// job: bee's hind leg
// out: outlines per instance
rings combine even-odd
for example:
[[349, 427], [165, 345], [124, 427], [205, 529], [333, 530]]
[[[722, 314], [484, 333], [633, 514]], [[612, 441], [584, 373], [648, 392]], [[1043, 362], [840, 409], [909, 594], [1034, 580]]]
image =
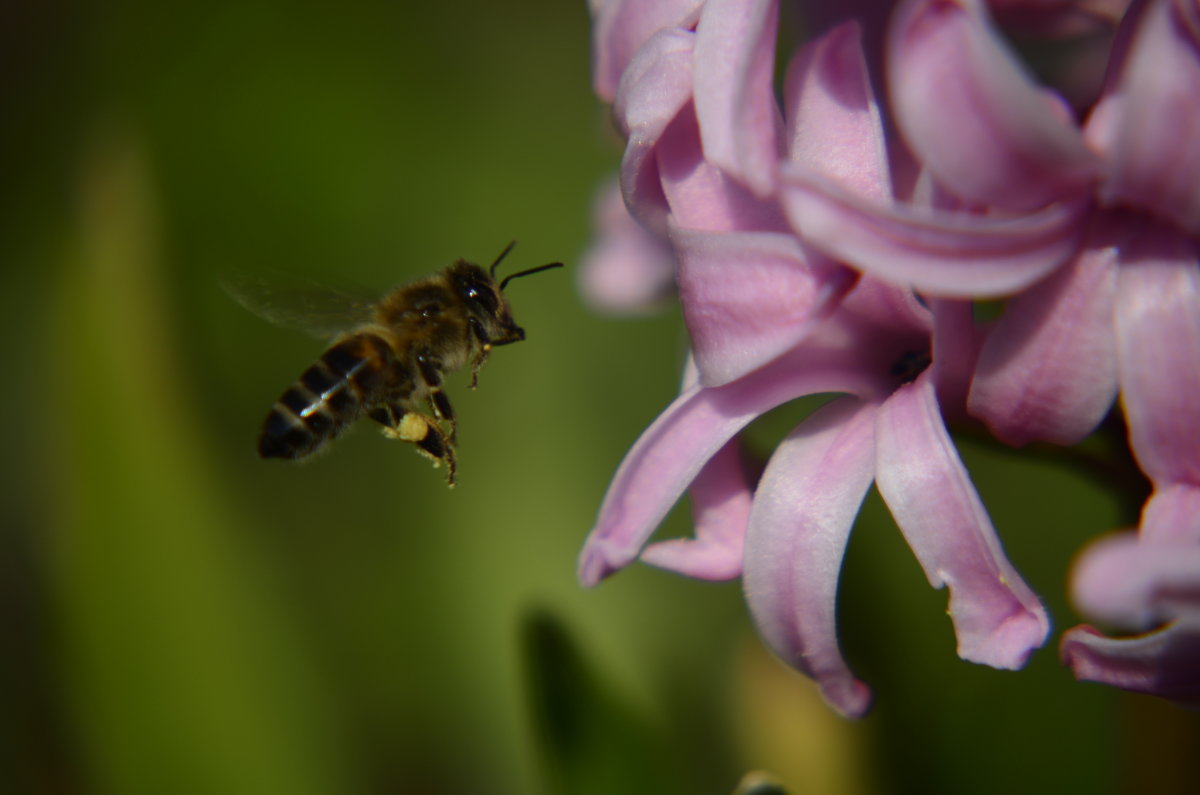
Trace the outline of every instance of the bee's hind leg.
[[395, 406], [389, 405], [374, 409], [368, 414], [371, 418], [384, 425], [384, 433], [390, 438], [413, 443], [419, 452], [434, 461], [435, 467], [445, 462], [447, 469], [447, 484], [452, 488], [456, 485], [456, 458], [453, 440], [444, 432], [435, 419], [419, 412], [406, 411]]
[[449, 438], [452, 442], [456, 439], [457, 425], [455, 414], [448, 397], [442, 389], [442, 380], [440, 362], [429, 353], [422, 353], [417, 356], [417, 363], [418, 369], [429, 393], [429, 400], [434, 415], [438, 420], [446, 423], [449, 428]]

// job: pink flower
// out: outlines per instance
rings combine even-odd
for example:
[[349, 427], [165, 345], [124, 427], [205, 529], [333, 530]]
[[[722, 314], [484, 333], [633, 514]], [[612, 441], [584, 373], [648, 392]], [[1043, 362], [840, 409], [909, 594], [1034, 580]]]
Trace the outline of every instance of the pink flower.
[[[803, 342], [757, 371], [718, 387], [688, 386], [633, 447], [615, 477], [580, 559], [580, 580], [591, 586], [638, 557], [657, 566], [702, 579], [726, 579], [742, 572], [749, 606], [762, 636], [777, 655], [817, 679], [828, 702], [847, 715], [861, 715], [869, 705], [869, 692], [853, 675], [838, 650], [834, 613], [839, 568], [852, 523], [868, 487], [875, 483], [934, 587], [950, 586], [950, 610], [962, 658], [1002, 668], [1017, 668], [1045, 639], [1049, 626], [1041, 605], [1003, 555], [991, 525], [941, 419], [936, 391], [940, 359], [927, 369], [934, 316], [902, 291], [867, 280], [848, 295], [838, 311]], [[827, 392], [845, 393], [803, 422], [775, 451], [757, 487], [747, 478], [732, 440], [752, 419], [790, 399]], [[671, 507], [689, 486], [698, 498], [696, 539], [644, 544]], [[954, 307], [948, 307], [945, 323], [953, 321]]]
[[[870, 88], [855, 26], [838, 27], [797, 54], [790, 67], [782, 113], [770, 89], [777, 9], [774, 2], [738, 3], [710, 0], [700, 11], [695, 30], [671, 26], [648, 36], [621, 77], [614, 109], [628, 141], [622, 172], [623, 193], [634, 217], [669, 240], [676, 254], [680, 295], [696, 361], [680, 396], [640, 438], [617, 473], [580, 559], [580, 578], [590, 586], [638, 558], [704, 580], [744, 577], [748, 603], [762, 636], [780, 657], [817, 679], [828, 702], [847, 715], [863, 714], [870, 696], [840, 655], [834, 621], [836, 584], [849, 531], [866, 490], [875, 482], [934, 587], [950, 586], [950, 610], [963, 658], [1003, 668], [1020, 667], [1049, 631], [1044, 609], [1007, 560], [943, 424], [940, 401], [960, 404], [979, 346], [966, 304], [944, 301], [925, 306], [908, 290], [857, 277], [835, 258], [816, 252], [793, 227], [796, 214], [777, 199], [780, 183], [796, 171], [855, 200], [888, 207], [893, 200], [881, 119]], [[766, 410], [799, 396], [843, 393], [800, 425], [777, 449], [757, 486], [747, 474], [736, 440], [738, 432]], [[981, 264], [978, 279], [1014, 279], [1004, 265], [1025, 269], [1015, 283], [1026, 283], [1057, 264], [1059, 245], [1010, 249], [1008, 229], [965, 232], [994, 247], [994, 262]], [[667, 511], [690, 487], [696, 516], [696, 538], [644, 545]], [[954, 252], [942, 242], [936, 254], [948, 263]], [[925, 255], [918, 235], [910, 262]]]
[[[1047, 633], [1042, 608], [1008, 564], [945, 431], [942, 416], [974, 415], [1005, 443], [1076, 443], [1093, 430], [1120, 395], [1135, 456], [1155, 488], [1136, 535], [1100, 542], [1080, 558], [1073, 589], [1080, 609], [1096, 621], [1147, 634], [1112, 640], [1085, 626], [1066, 634], [1062, 654], [1078, 676], [1195, 703], [1200, 665], [1200, 518], [1200, 144], [1200, 8], [1191, 0], [902, 0], [886, 25], [886, 108], [875, 100], [856, 24], [835, 26], [790, 59], [780, 108], [773, 83], [778, 0], [595, 3], [597, 91], [610, 99], [627, 144], [620, 177], [625, 206], [644, 231], [670, 248], [695, 362], [680, 397], [639, 440], [617, 474], [581, 559], [581, 578], [590, 585], [637, 558], [702, 579], [743, 576], [755, 623], [776, 653], [818, 680], [828, 700], [848, 715], [866, 710], [867, 695], [838, 652], [832, 604], [844, 543], [863, 491], [875, 481], [933, 584], [951, 586], [951, 610], [963, 657], [1002, 667], [1018, 667]], [[1093, 47], [1067, 69], [1072, 103], [1040, 85], [994, 29], [989, 15], [1052, 37], [1120, 22], [1101, 84]], [[747, 473], [735, 436], [753, 418], [784, 400], [827, 391], [844, 393], [804, 422], [776, 451], [757, 485]], [[672, 503], [691, 488], [697, 537], [643, 546]], [[878, 32], [886, 2], [814, 7], [818, 16], [853, 12]], [[998, 322], [974, 325], [968, 299], [1008, 298]], [[884, 136], [886, 116], [902, 137]]]

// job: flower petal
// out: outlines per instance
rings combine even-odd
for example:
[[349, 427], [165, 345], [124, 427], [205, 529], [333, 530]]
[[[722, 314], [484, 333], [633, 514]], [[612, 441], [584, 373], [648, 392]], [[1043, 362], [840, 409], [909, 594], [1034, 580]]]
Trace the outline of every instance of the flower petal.
[[700, 128], [690, 105], [662, 133], [655, 150], [656, 160], [661, 181], [661, 189], [669, 206], [672, 225], [703, 230], [783, 231], [788, 227], [777, 202], [761, 199], [721, 169], [706, 160], [700, 139]]
[[693, 25], [697, 9], [702, 5], [702, 0], [658, 0], [649, 3], [642, 0], [591, 0], [593, 67], [594, 90], [602, 100], [612, 102], [615, 96], [620, 79], [636, 53], [651, 36], [664, 27], [688, 28]]
[[1094, 430], [1111, 407], [1117, 391], [1113, 316], [1117, 279], [1117, 248], [1094, 238], [1075, 261], [1012, 299], [984, 345], [969, 396], [969, 413], [985, 422], [997, 438], [1016, 447], [1038, 439], [1066, 445], [1077, 443]]
[[710, 459], [697, 476], [689, 491], [692, 503], [695, 532], [695, 539], [675, 539], [651, 544], [644, 549], [639, 558], [645, 563], [698, 579], [718, 581], [734, 579], [741, 575], [743, 562], [743, 548], [753, 496], [753, 484], [748, 476], [747, 465], [739, 444], [731, 440]]
[[715, 386], [730, 382], [768, 363], [800, 342], [820, 320], [825, 318], [855, 281], [853, 272], [830, 266], [824, 272], [810, 267], [810, 255], [825, 263], [823, 256], [805, 251], [793, 235], [764, 232], [716, 233], [673, 228], [672, 240], [679, 259], [679, 287], [685, 320], [690, 333], [694, 354], [705, 384]]
[[1110, 108], [1095, 121], [1108, 129], [1088, 131], [1091, 139], [1101, 146], [1112, 164], [1099, 195], [1108, 204], [1132, 204], [1145, 207], [1196, 234], [1200, 233], [1200, 148], [1194, 144], [1200, 128], [1200, 31], [1189, 29], [1189, 21], [1169, 2], [1159, 0], [1146, 4], [1113, 96], [1105, 98], [1116, 102], [1120, 110]]
[[1078, 626], [1063, 633], [1059, 654], [1065, 665], [1071, 668], [1077, 679], [1102, 683], [1127, 690], [1159, 696], [1194, 709], [1200, 708], [1200, 678], [1195, 675], [1200, 666], [1200, 621], [1179, 622], [1172, 624], [1161, 630], [1140, 636], [1125, 638], [1108, 638], [1089, 626]]
[[661, 188], [656, 159], [652, 156], [663, 133], [685, 107], [690, 107], [692, 88], [692, 57], [695, 35], [686, 31], [667, 29], [656, 34], [642, 47], [623, 74], [616, 95], [614, 115], [627, 142], [621, 165], [621, 187], [631, 214], [646, 227], [665, 236], [666, 200]]
[[1086, 192], [1099, 177], [1100, 161], [1085, 145], [1082, 135], [1054, 100], [1035, 84], [1032, 77], [991, 28], [979, 0], [909, 0], [898, 9], [891, 23], [888, 58], [889, 89], [898, 124], [914, 152], [944, 185], [966, 200], [1008, 210], [1027, 211]]
[[748, 605], [765, 643], [786, 662], [816, 679], [827, 702], [847, 716], [861, 716], [869, 708], [870, 690], [854, 677], [838, 649], [835, 610], [838, 578], [850, 530], [874, 471], [873, 427], [876, 404], [845, 397], [818, 410], [779, 445], [764, 474], [754, 502], [746, 544], [744, 580]]
[[1188, 546], [1146, 543], [1133, 533], [1123, 533], [1103, 537], [1086, 548], [1074, 566], [1072, 577], [1072, 596], [1081, 613], [1094, 620], [1136, 632], [1144, 631], [1173, 620], [1190, 616], [1200, 622], [1200, 542]]
[[1176, 483], [1157, 488], [1144, 507], [1139, 528], [1139, 536], [1144, 543], [1183, 546], [1200, 546], [1200, 484]]
[[792, 226], [807, 241], [830, 256], [893, 283], [909, 286], [926, 293], [944, 297], [993, 297], [1020, 291], [1050, 272], [1075, 252], [1085, 204], [1061, 204], [1017, 217], [996, 217], [915, 208], [910, 205], [886, 205], [862, 199], [826, 177], [794, 163], [782, 169], [781, 198]]
[[695, 102], [706, 159], [747, 186], [758, 196], [767, 197], [773, 192], [780, 153], [780, 129], [782, 125], [773, 90], [773, 73], [779, 10], [777, 0], [706, 0], [696, 29]]
[[1117, 307], [1118, 371], [1131, 442], [1141, 468], [1157, 484], [1183, 481], [1200, 484], [1200, 339], [1200, 274], [1195, 243], [1166, 227], [1150, 227], [1124, 247], [1118, 281]]
[[714, 388], [694, 388], [684, 391], [644, 433], [624, 459], [609, 488], [594, 527], [580, 555], [579, 578], [584, 585], [591, 586], [632, 562], [668, 511], [698, 475], [702, 467], [745, 425], [766, 411], [799, 396], [827, 392], [847, 392], [853, 394], [876, 394], [881, 387], [880, 379], [856, 364], [839, 346], [821, 349], [801, 346], [771, 364], [735, 382]]
[[871, 87], [863, 52], [859, 24], [848, 21], [800, 49], [789, 65], [784, 90], [789, 160], [831, 178], [848, 190], [865, 198], [883, 202], [892, 198], [887, 158], [880, 111]]
[[876, 470], [876, 484], [933, 587], [950, 586], [950, 613], [958, 639], [958, 652], [961, 658], [999, 668], [1020, 668], [1032, 651], [1044, 643], [1050, 626], [1043, 607], [1006, 558], [982, 504], [947, 433], [939, 413], [929, 371], [903, 387], [882, 403], [878, 416], [876, 439], [878, 462]]
[[674, 256], [667, 242], [651, 234], [633, 219], [626, 207], [617, 182], [614, 178], [606, 184], [596, 198], [593, 211], [593, 222], [596, 228], [592, 244], [582, 257], [577, 273], [581, 292], [588, 304], [600, 311], [615, 313], [639, 313], [654, 310], [674, 291]]
[[948, 423], [965, 420], [968, 393], [984, 340], [984, 328], [974, 320], [974, 302], [949, 299], [927, 299], [934, 321], [932, 353], [932, 371], [936, 389], [936, 394], [942, 415]]

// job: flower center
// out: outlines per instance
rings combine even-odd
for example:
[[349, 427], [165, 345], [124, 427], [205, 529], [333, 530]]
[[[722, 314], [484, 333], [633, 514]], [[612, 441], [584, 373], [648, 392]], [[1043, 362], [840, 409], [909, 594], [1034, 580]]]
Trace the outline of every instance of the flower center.
[[929, 350], [905, 351], [895, 359], [889, 370], [890, 375], [896, 378], [900, 384], [906, 384], [915, 380], [932, 362]]

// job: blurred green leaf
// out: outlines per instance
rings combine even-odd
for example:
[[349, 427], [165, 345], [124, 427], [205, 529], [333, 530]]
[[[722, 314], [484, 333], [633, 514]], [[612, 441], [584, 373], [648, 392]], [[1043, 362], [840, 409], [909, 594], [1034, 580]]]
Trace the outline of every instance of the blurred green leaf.
[[53, 525], [55, 597], [62, 624], [63, 671], [86, 767], [87, 791], [118, 793], [321, 793], [354, 791], [332, 715], [295, 636], [241, 534], [246, 532], [222, 497], [194, 417], [204, 406], [203, 385], [186, 383], [176, 363], [178, 350], [164, 292], [151, 181], [135, 135], [116, 126], [100, 132], [81, 176], [78, 233], [59, 287], [45, 361], [50, 365], [57, 424], [51, 459], [58, 483]]
[[679, 774], [672, 775], [672, 757], [665, 736], [632, 708], [626, 698], [587, 658], [558, 619], [547, 610], [535, 609], [526, 614], [522, 630], [527, 689], [533, 715], [536, 741], [543, 751], [548, 792], [578, 795], [608, 795], [612, 793], [661, 793], [678, 791]]

